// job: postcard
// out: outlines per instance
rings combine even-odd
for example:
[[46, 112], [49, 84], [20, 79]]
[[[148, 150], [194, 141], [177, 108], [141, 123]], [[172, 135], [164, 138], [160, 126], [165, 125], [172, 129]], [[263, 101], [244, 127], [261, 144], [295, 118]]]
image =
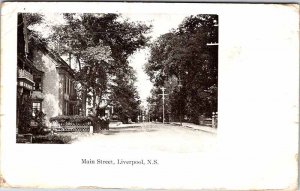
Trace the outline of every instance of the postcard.
[[297, 190], [298, 183], [299, 93], [299, 4], [186, 3], [133, 2], [6, 2], [2, 4], [1, 21], [1, 188], [97, 188], [195, 190]]

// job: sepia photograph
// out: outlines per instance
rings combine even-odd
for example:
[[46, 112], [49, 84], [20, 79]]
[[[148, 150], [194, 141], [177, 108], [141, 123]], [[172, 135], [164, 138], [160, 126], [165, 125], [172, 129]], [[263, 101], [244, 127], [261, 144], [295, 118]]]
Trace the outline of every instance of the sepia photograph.
[[[143, 15], [103, 13], [18, 13], [17, 86], [17, 143], [59, 144], [87, 142], [100, 144], [104, 141], [101, 136], [123, 139], [139, 139], [144, 136], [143, 143], [147, 142], [154, 147], [166, 138], [177, 139], [185, 135], [186, 139], [182, 143], [188, 149], [192, 141], [200, 144], [193, 144], [194, 149], [201, 150], [202, 145], [208, 143], [200, 138], [207, 139], [210, 144], [214, 142], [217, 130], [218, 54], [218, 15], [207, 14], [187, 15], [175, 15], [165, 14], [160, 16], [147, 14]], [[171, 23], [164, 26], [159, 24], [170, 18], [174, 18]], [[165, 144], [166, 151], [177, 146]]]
[[0, 187], [7, 189], [75, 189], [79, 190], [96, 189], [154, 190], [298, 190], [299, 98], [299, 4], [195, 3], [155, 2], [4, 2], [1, 8], [1, 59], [0, 162]]

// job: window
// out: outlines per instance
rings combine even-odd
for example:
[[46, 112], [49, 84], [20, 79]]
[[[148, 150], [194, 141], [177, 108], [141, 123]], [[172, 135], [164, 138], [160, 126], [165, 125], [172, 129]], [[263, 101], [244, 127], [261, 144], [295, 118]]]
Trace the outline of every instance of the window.
[[69, 109], [68, 106], [68, 102], [67, 101], [65, 102], [64, 115], [68, 115], [69, 114], [68, 109]]
[[71, 81], [70, 86], [70, 95], [73, 95], [73, 81]]
[[71, 90], [70, 92], [71, 88], [71, 79], [69, 79], [68, 88], [68, 94], [70, 94]]
[[38, 91], [42, 91], [42, 79], [40, 78], [36, 78], [34, 79], [35, 85], [34, 86], [34, 90]]
[[68, 83], [68, 78], [65, 76], [64, 90], [64, 93], [67, 93], [67, 83], [68, 85], [67, 81]]
[[37, 111], [41, 111], [41, 102], [33, 102], [32, 111], [33, 109], [33, 114]]

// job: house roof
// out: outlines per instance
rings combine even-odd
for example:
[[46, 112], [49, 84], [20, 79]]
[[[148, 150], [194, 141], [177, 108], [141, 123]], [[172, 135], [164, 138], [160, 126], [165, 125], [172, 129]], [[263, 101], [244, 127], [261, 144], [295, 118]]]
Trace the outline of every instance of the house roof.
[[58, 53], [53, 50], [43, 41], [38, 37], [34, 35], [32, 35], [31, 38], [34, 42], [35, 47], [37, 47], [46, 54], [48, 54], [52, 59], [56, 61], [56, 67], [63, 69], [68, 72], [71, 76], [74, 76], [75, 73], [73, 69], [58, 55]]
[[35, 67], [32, 61], [27, 58], [22, 56], [18, 56], [18, 61], [22, 62], [23, 63], [35, 72], [41, 74], [45, 73], [44, 72], [40, 70]]

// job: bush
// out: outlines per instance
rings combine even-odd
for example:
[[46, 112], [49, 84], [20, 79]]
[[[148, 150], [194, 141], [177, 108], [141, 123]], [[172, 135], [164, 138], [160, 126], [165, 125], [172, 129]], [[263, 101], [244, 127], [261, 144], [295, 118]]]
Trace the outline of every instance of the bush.
[[71, 123], [80, 124], [88, 123], [92, 121], [90, 118], [90, 117], [83, 116], [77, 115], [68, 116], [66, 115], [61, 115], [59, 116], [58, 116], [50, 118], [50, 122], [53, 123], [51, 122], [64, 123], [69, 123], [67, 122]]
[[32, 143], [36, 143], [53, 144], [67, 144], [71, 143], [72, 139], [71, 136], [59, 135], [48, 135], [44, 136], [40, 135], [38, 136], [34, 136], [32, 142]]
[[36, 111], [34, 117], [33, 116], [33, 121], [38, 125], [34, 127], [31, 127], [30, 133], [34, 134], [35, 135], [45, 135], [50, 133], [50, 129], [46, 127], [45, 122], [45, 118], [46, 114], [45, 114], [41, 111]]
[[30, 133], [31, 129], [30, 123], [33, 118], [32, 113], [32, 101], [30, 96], [27, 96], [25, 95], [21, 97], [18, 97], [17, 101], [18, 115], [18, 133], [23, 134]]
[[42, 128], [37, 127], [35, 128], [31, 128], [31, 131], [30, 132], [34, 135], [46, 135], [50, 133], [51, 133], [51, 129], [47, 127], [40, 127]]
[[109, 119], [105, 117], [92, 117], [92, 121], [93, 119], [92, 123], [94, 128], [94, 133], [99, 133], [101, 129], [102, 130], [105, 129], [109, 130]]

